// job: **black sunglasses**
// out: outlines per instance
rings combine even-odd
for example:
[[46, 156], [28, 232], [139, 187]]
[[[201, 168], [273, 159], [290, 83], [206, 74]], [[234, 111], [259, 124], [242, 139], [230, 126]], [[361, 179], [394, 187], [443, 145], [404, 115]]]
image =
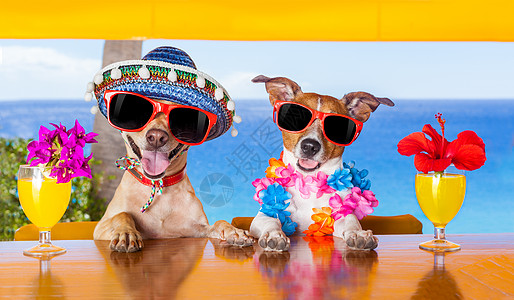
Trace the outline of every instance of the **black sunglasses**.
[[192, 106], [173, 104], [165, 104], [135, 93], [109, 90], [105, 92], [104, 98], [107, 109], [107, 114], [110, 125], [119, 130], [134, 132], [144, 129], [153, 119], [157, 113], [161, 112], [166, 115], [170, 130], [176, 140], [184, 144], [191, 145], [197, 145], [204, 142], [217, 119], [216, 115], [210, 112]]

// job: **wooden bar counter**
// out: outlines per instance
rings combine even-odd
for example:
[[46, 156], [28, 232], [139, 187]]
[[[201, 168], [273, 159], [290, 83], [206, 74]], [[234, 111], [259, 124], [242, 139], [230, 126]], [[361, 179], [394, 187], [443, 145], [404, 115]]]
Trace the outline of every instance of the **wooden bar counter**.
[[37, 242], [0, 242], [0, 296], [13, 299], [35, 298], [142, 299], [214, 299], [218, 298], [293, 299], [514, 299], [514, 233], [498, 234], [449, 235], [451, 241], [461, 244], [463, 250], [445, 255], [438, 255], [418, 249], [418, 244], [432, 237], [428, 235], [403, 235], [379, 236], [380, 242], [376, 251], [353, 251], [345, 249], [341, 239], [329, 237], [319, 238], [293, 237], [290, 251], [282, 253], [263, 252], [258, 246], [241, 248], [224, 245], [215, 240], [189, 238], [145, 241], [144, 251], [133, 253], [116, 253], [109, 250], [107, 241], [73, 240], [54, 241], [54, 244], [67, 248], [68, 252], [49, 261], [44, 261], [24, 256], [22, 250], [30, 247]]

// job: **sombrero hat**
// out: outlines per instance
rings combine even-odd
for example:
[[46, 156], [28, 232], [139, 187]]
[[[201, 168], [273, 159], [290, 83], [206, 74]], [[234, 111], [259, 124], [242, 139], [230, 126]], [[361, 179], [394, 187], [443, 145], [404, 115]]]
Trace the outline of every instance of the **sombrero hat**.
[[[228, 130], [234, 122], [239, 123], [242, 119], [235, 114], [235, 104], [221, 84], [208, 75], [197, 70], [194, 62], [186, 52], [173, 47], [160, 47], [151, 51], [140, 60], [131, 60], [116, 62], [105, 67], [97, 73], [87, 87], [86, 100], [91, 100], [94, 94], [97, 100], [99, 111], [107, 118], [107, 112], [103, 97], [106, 90], [114, 90], [132, 92], [155, 99], [170, 101], [180, 104], [193, 106], [217, 114], [217, 120], [206, 140], [213, 139], [220, 136]], [[237, 131], [233, 127], [232, 135], [237, 136]]]

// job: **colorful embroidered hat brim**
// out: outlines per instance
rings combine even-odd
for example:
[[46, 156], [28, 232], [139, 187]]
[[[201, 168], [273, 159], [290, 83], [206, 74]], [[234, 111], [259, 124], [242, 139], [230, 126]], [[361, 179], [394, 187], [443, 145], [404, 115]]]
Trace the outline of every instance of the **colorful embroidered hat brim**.
[[[206, 139], [209, 140], [219, 137], [231, 127], [233, 121], [239, 123], [241, 118], [235, 115], [235, 104], [226, 91], [218, 82], [208, 75], [197, 70], [194, 63], [187, 53], [179, 49], [171, 47], [159, 47], [150, 52], [140, 60], [130, 60], [113, 63], [105, 67], [95, 75], [93, 82], [88, 84], [86, 99], [91, 98], [93, 92], [97, 100], [100, 112], [107, 118], [107, 111], [103, 97], [106, 90], [117, 90], [137, 93], [153, 99], [170, 101], [178, 104], [194, 106], [213, 113], [217, 115], [217, 120]], [[232, 136], [237, 135], [237, 130], [233, 129]]]

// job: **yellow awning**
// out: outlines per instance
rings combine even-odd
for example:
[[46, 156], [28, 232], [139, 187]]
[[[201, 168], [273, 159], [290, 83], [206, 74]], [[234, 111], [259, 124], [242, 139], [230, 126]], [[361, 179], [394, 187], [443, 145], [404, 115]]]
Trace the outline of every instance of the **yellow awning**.
[[23, 38], [126, 39], [191, 39], [214, 40], [241, 40], [354, 41], [514, 41], [514, 0], [508, 0], [353, 0], [332, 0], [328, 1], [304, 0], [265, 0], [245, 1], [223, 0], [212, 1], [202, 0], [87, 0], [50, 1], [32, 0], [20, 1], [3, 0], [0, 9], [0, 38]]

